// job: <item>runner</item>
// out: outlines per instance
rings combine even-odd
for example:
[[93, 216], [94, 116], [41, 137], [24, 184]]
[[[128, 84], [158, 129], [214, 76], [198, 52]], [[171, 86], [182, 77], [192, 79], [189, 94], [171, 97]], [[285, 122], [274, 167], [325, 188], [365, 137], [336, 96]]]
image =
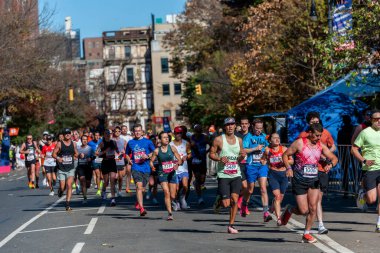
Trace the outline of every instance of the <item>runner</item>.
[[29, 134], [26, 138], [26, 142], [23, 143], [20, 149], [20, 154], [24, 154], [25, 156], [25, 166], [27, 169], [27, 175], [29, 180], [28, 185], [30, 189], [32, 189], [39, 188], [38, 181], [39, 177], [36, 174], [36, 164], [37, 154], [41, 152], [38, 147], [36, 141], [33, 140], [33, 136]]
[[42, 156], [44, 160], [43, 166], [44, 166], [46, 172], [47, 182], [47, 183], [50, 188], [50, 196], [54, 196], [54, 191], [53, 187], [56, 183], [56, 171], [57, 173], [56, 166], [56, 162], [52, 155], [56, 145], [53, 141], [52, 137], [48, 135], [46, 139], [47, 143], [43, 146], [42, 151]]
[[87, 144], [88, 138], [86, 135], [82, 135], [81, 140], [81, 144], [78, 148], [78, 163], [77, 172], [81, 186], [83, 197], [83, 204], [87, 204], [87, 188], [89, 188], [91, 184], [92, 177], [91, 158], [92, 152], [92, 148]]
[[173, 220], [171, 203], [172, 205], [176, 197], [177, 187], [176, 171], [178, 168], [178, 166], [182, 164], [182, 160], [180, 155], [177, 150], [174, 146], [169, 145], [169, 137], [167, 133], [163, 132], [159, 133], [159, 138], [161, 141], [161, 146], [155, 149], [152, 155], [150, 162], [150, 168], [155, 171], [154, 162], [157, 159], [159, 163], [157, 172], [158, 176], [158, 180], [164, 192], [165, 199], [165, 203], [168, 213], [167, 221]]
[[[238, 203], [238, 207], [241, 211], [241, 215], [242, 214], [242, 210], [241, 208], [243, 200], [243, 194], [247, 194], [248, 188], [246, 176], [246, 169], [247, 157], [245, 157], [239, 164], [241, 172], [242, 180], [242, 189], [239, 198]], [[247, 117], [242, 117], [240, 121], [241, 129], [241, 131], [236, 132], [235, 135], [243, 140], [244, 143], [244, 138], [247, 136], [251, 136], [251, 134], [249, 130], [250, 125], [249, 120]], [[245, 211], [246, 215], [249, 215], [250, 213], [246, 204], [245, 206]]]
[[[331, 161], [325, 165], [324, 169], [327, 173], [338, 161], [337, 157], [323, 144], [320, 141], [323, 130], [322, 125], [318, 123], [310, 125], [309, 129], [309, 133], [307, 137], [298, 139], [284, 152], [282, 158], [286, 168], [288, 177], [293, 177], [292, 182], [293, 193], [296, 197], [297, 207], [286, 206], [284, 211], [281, 216], [281, 221], [282, 225], [286, 225], [291, 216], [292, 212], [298, 215], [306, 215], [306, 221], [305, 230], [302, 239], [303, 242], [314, 243], [317, 241], [310, 233], [311, 228], [314, 222], [316, 216], [318, 199], [320, 190], [318, 175], [318, 163], [322, 154]], [[295, 154], [295, 164], [293, 169], [291, 168], [289, 157]]]
[[264, 152], [269, 143], [266, 138], [266, 134], [263, 133], [263, 121], [259, 119], [255, 119], [253, 122], [253, 126], [254, 134], [248, 134], [244, 139], [243, 144], [244, 148], [248, 155], [246, 169], [246, 174], [248, 185], [248, 189], [244, 195], [240, 213], [244, 217], [248, 214], [247, 211], [250, 198], [254, 191], [254, 187], [257, 180], [259, 181], [260, 189], [261, 193], [261, 197], [263, 208], [263, 218], [265, 223], [271, 220], [271, 217], [269, 213], [268, 201], [267, 186], [268, 169], [267, 165], [261, 165], [261, 159]]
[[[43, 147], [47, 144], [47, 137], [49, 136], [49, 132], [48, 131], [44, 131], [43, 133], [43, 137], [42, 138], [39, 142], [39, 148], [42, 152]], [[47, 185], [46, 170], [44, 166], [44, 157], [41, 157], [41, 163], [43, 179], [43, 186], [45, 186]]]
[[[360, 199], [362, 198], [369, 204], [375, 203], [380, 196], [380, 111], [376, 110], [372, 112], [371, 120], [372, 126], [366, 128], [360, 132], [355, 141], [352, 147], [351, 151], [355, 158], [361, 162], [363, 166], [362, 168], [363, 172], [363, 184], [365, 192], [361, 193]], [[375, 231], [380, 234], [380, 205], [378, 201], [377, 206], [377, 223]], [[358, 150], [361, 149], [361, 152]]]
[[[203, 205], [204, 201], [202, 197], [202, 186], [205, 182], [207, 171], [206, 155], [207, 151], [206, 146], [209, 141], [207, 136], [202, 133], [202, 129], [201, 125], [197, 124], [194, 127], [194, 133], [191, 137], [192, 161], [192, 169], [191, 169], [194, 174], [195, 180], [195, 188], [198, 198], [198, 205]], [[191, 183], [191, 179], [190, 180]]]
[[[186, 201], [186, 195], [188, 190], [189, 184], [189, 176], [187, 160], [191, 159], [191, 150], [190, 143], [182, 139], [183, 131], [182, 127], [178, 126], [174, 128], [175, 139], [169, 144], [177, 149], [182, 161], [182, 165], [180, 165], [176, 171], [177, 183], [177, 190], [179, 198], [179, 204], [177, 201], [176, 205], [175, 210], [180, 208], [184, 209], [188, 209], [189, 207]], [[180, 193], [180, 189], [183, 191]]]
[[72, 194], [72, 186], [75, 174], [74, 157], [78, 157], [78, 152], [76, 146], [71, 139], [71, 130], [66, 128], [63, 132], [64, 136], [63, 140], [57, 143], [52, 155], [56, 160], [58, 164], [58, 168], [57, 179], [59, 180], [60, 184], [58, 191], [58, 197], [61, 197], [66, 188], [66, 211], [71, 211], [70, 202]]
[[[133, 184], [134, 182], [131, 173], [131, 164], [128, 163], [129, 159], [125, 158], [126, 168], [125, 172], [126, 176], [126, 193], [129, 194], [131, 193], [130, 186], [131, 182]], [[121, 133], [120, 137], [124, 139], [127, 143], [133, 138], [128, 130], [128, 127], [124, 125], [121, 128]]]
[[141, 124], [136, 124], [133, 128], [134, 135], [134, 139], [130, 140], [127, 145], [126, 151], [127, 155], [132, 155], [132, 174], [134, 181], [136, 185], [136, 197], [137, 201], [135, 207], [140, 210], [140, 216], [145, 216], [147, 213], [143, 205], [143, 194], [145, 190], [146, 185], [148, 182], [151, 170], [149, 158], [150, 159], [155, 148], [152, 142], [142, 136], [143, 133]]
[[116, 176], [117, 170], [115, 157], [119, 152], [117, 145], [115, 141], [111, 139], [112, 131], [107, 129], [104, 133], [102, 142], [99, 145], [97, 150], [96, 155], [102, 158], [101, 170], [103, 177], [102, 199], [105, 200], [107, 199], [106, 189], [110, 181], [111, 195], [111, 199], [110, 206], [116, 206], [115, 195], [115, 190]]
[[[279, 134], [273, 132], [269, 137], [270, 146], [265, 149], [264, 154], [262, 158], [262, 164], [269, 164], [268, 182], [274, 196], [272, 203], [271, 210], [274, 210], [275, 214], [277, 218], [277, 225], [280, 226], [281, 224], [280, 214], [281, 212], [281, 204], [283, 200], [286, 190], [288, 186], [288, 179], [286, 175], [286, 168], [282, 160], [282, 156], [287, 148], [281, 145], [280, 138]], [[293, 165], [293, 158], [289, 156], [288, 160], [289, 164]]]
[[87, 144], [90, 146], [92, 150], [92, 154], [93, 162], [92, 164], [94, 181], [96, 186], [95, 187], [97, 190], [96, 196], [101, 196], [101, 189], [103, 185], [102, 177], [100, 169], [101, 168], [102, 158], [98, 156], [96, 156], [96, 152], [99, 145], [102, 141], [101, 137], [100, 139], [100, 134], [97, 130], [94, 134], [94, 139]]
[[[152, 203], [155, 205], [159, 204], [158, 203], [156, 196], [157, 196], [158, 176], [157, 172], [159, 163], [157, 159], [155, 159], [153, 163], [155, 170], [152, 170], [149, 179], [149, 188], [147, 193], [146, 194], [146, 198], [148, 201], [151, 197], [152, 199]], [[158, 141], [155, 135], [151, 135], [149, 139], [151, 140], [156, 148], [161, 146], [161, 144], [159, 140]]]
[[218, 184], [218, 192], [221, 197], [219, 204], [225, 207], [230, 207], [230, 215], [229, 224], [227, 229], [228, 233], [237, 234], [238, 230], [234, 226], [235, 219], [238, 208], [237, 203], [241, 189], [241, 173], [239, 163], [247, 155], [243, 148], [242, 140], [234, 135], [236, 126], [234, 118], [229, 117], [224, 120], [225, 134], [222, 135], [215, 138], [211, 147], [209, 157], [211, 159], [218, 162], [217, 172]]
[[125, 159], [124, 159], [127, 142], [123, 137], [122, 139], [120, 135], [121, 133], [121, 128], [117, 125], [114, 130], [113, 138], [116, 142], [118, 147], [119, 152], [116, 156], [117, 176], [118, 184], [118, 188], [117, 197], [121, 197], [122, 195], [122, 191], [123, 179], [125, 175], [126, 168], [125, 167]]
[[[323, 193], [327, 192], [329, 178], [328, 173], [323, 169], [326, 164], [326, 158], [322, 155], [320, 160], [318, 164], [318, 175], [320, 186], [320, 190], [318, 202], [317, 210], [318, 230], [319, 234], [328, 234], [328, 229], [324, 227], [323, 219], [323, 214], [322, 205]], [[335, 152], [336, 148], [334, 141], [330, 133], [327, 129], [323, 129], [321, 137], [320, 142], [325, 145], [329, 148], [331, 152]], [[307, 113], [306, 118], [307, 123], [310, 128], [310, 124], [320, 123], [320, 113], [312, 111]], [[306, 138], [309, 133], [307, 132], [302, 132], [297, 138]]]

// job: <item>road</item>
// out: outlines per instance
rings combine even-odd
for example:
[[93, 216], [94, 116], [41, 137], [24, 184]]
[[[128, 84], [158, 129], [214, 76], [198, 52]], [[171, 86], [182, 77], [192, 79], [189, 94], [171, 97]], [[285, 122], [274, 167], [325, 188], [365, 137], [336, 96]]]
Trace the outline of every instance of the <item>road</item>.
[[[223, 210], [221, 214], [213, 214], [212, 205], [215, 195], [215, 182], [209, 178], [205, 194], [206, 206], [197, 207], [193, 192], [190, 198], [191, 209], [174, 213], [174, 221], [166, 221], [167, 213], [164, 208], [162, 191], [158, 194], [161, 205], [155, 206], [146, 200], [147, 217], [141, 217], [133, 206], [135, 199], [133, 194], [117, 199], [117, 206], [113, 207], [94, 195], [95, 191], [90, 189], [89, 202], [83, 206], [81, 196], [74, 195], [72, 212], [64, 212], [64, 198], [52, 197], [48, 196], [49, 190], [45, 188], [33, 190], [27, 189], [25, 171], [12, 171], [9, 175], [0, 175], [0, 196], [2, 203], [0, 207], [0, 252], [26, 252], [30, 253], [39, 252], [183, 252], [323, 252], [378, 252], [380, 234], [374, 233], [376, 215], [373, 206], [368, 213], [361, 213], [355, 208], [353, 199], [343, 199], [340, 195], [332, 193], [324, 200], [325, 210], [325, 225], [331, 230], [328, 235], [318, 236], [319, 242], [313, 245], [300, 242], [304, 218], [294, 216], [286, 227], [277, 227], [274, 221], [263, 223], [259, 203], [259, 195], [256, 191], [252, 203], [258, 208], [251, 208], [254, 212], [246, 218], [238, 217], [236, 224], [240, 234], [231, 235], [226, 232], [228, 221], [228, 210]], [[293, 197], [288, 193], [285, 202], [293, 202]]]

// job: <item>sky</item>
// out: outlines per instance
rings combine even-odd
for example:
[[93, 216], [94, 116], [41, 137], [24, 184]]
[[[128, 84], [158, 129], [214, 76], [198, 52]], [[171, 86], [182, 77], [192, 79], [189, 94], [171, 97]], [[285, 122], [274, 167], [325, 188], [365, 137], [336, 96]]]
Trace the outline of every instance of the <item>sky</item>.
[[55, 9], [54, 17], [52, 17], [53, 29], [63, 29], [66, 15], [72, 18], [73, 29], [80, 29], [81, 39], [92, 37], [101, 37], [103, 31], [111, 31], [118, 30], [125, 27], [146, 26], [151, 25], [151, 14], [154, 14], [156, 18], [164, 18], [168, 14], [175, 14], [183, 12], [186, 0], [39, 0], [39, 7], [40, 13], [46, 3], [49, 9]]

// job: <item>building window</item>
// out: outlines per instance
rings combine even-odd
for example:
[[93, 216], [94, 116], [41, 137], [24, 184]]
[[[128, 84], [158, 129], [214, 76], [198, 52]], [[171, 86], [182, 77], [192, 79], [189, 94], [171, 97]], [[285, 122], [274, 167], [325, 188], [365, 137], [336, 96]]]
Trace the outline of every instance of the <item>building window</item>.
[[176, 120], [182, 120], [183, 118], [182, 112], [181, 108], [177, 108], [175, 111], [176, 116]]
[[135, 110], [136, 108], [136, 98], [135, 94], [131, 93], [128, 93], [127, 96], [127, 109], [130, 110]]
[[127, 83], [131, 83], [134, 82], [134, 72], [133, 68], [128, 68], [126, 69], [127, 75]]
[[169, 73], [169, 62], [168, 58], [161, 58], [161, 72], [164, 73]]
[[120, 106], [120, 99], [119, 94], [115, 93], [112, 93], [111, 96], [111, 109], [112, 111], [119, 110]]
[[146, 77], [145, 73], [146, 67], [145, 66], [141, 66], [140, 76], [141, 75], [140, 77], [141, 83], [146, 83]]
[[166, 96], [170, 95], [170, 85], [168, 84], [164, 84], [162, 85], [163, 91], [163, 95]]
[[148, 110], [152, 109], [152, 94], [149, 92], [145, 92], [142, 94], [143, 104], [143, 109], [148, 109]]
[[168, 117], [170, 121], [171, 117], [171, 110], [165, 110], [163, 111], [164, 117]]
[[131, 47], [130, 46], [126, 46], [124, 47], [125, 51], [125, 58], [130, 58], [131, 56]]
[[151, 67], [150, 65], [146, 65], [145, 68], [145, 74], [146, 82], [149, 83], [151, 82]]
[[112, 85], [115, 84], [116, 84], [117, 79], [119, 74], [119, 67], [117, 66], [111, 66], [109, 70], [109, 74], [108, 83]]
[[115, 59], [115, 47], [113, 46], [112, 45], [109, 49], [108, 54], [109, 52], [109, 59]]
[[181, 95], [182, 90], [181, 89], [181, 84], [179, 83], [175, 83], [174, 86], [174, 94], [177, 95]]

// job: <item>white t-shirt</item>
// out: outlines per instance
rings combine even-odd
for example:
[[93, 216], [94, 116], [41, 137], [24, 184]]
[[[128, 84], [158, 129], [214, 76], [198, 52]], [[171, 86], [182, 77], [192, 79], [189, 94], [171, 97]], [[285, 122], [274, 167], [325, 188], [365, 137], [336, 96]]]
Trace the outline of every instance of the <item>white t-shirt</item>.
[[[186, 140], [182, 140], [182, 142], [179, 146], [175, 145], [175, 143], [173, 141], [171, 142], [170, 143], [171, 146], [175, 146], [178, 152], [181, 157], [181, 158], [187, 155], [187, 142]], [[186, 160], [181, 166], [179, 166], [176, 172], [176, 174], [180, 174], [186, 172], [188, 172], [188, 165]]]

